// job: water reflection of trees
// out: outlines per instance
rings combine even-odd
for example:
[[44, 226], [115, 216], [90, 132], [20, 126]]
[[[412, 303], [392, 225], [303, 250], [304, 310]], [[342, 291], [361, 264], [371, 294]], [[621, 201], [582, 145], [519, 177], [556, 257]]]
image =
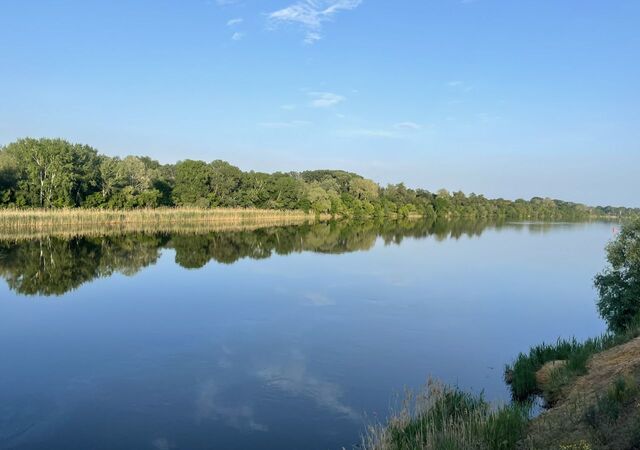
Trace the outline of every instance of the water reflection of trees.
[[191, 269], [201, 268], [211, 261], [227, 264], [231, 264], [243, 258], [260, 259], [268, 258], [274, 254], [283, 255], [306, 251], [335, 254], [369, 250], [380, 236], [386, 245], [399, 244], [406, 238], [426, 238], [433, 235], [438, 240], [468, 236], [478, 236], [489, 224], [485, 222], [436, 222], [420, 220], [401, 222], [339, 222], [319, 223], [296, 226], [266, 228], [255, 230], [198, 234], [148, 234], [142, 233], [96, 237], [78, 237], [66, 239], [57, 237], [51, 237], [35, 240], [14, 242], [0, 241], [0, 274], [12, 290], [24, 295], [62, 295], [93, 279], [111, 276], [116, 273], [132, 276], [143, 268], [157, 263], [162, 249], [174, 249], [176, 263], [184, 268]]
[[127, 275], [133, 275], [143, 268], [155, 263], [159, 256], [159, 250], [167, 239], [160, 236], [136, 235], [112, 236], [101, 238], [75, 238], [71, 239], [49, 238], [14, 243], [0, 241], [0, 274], [7, 282], [10, 288], [22, 294], [31, 295], [60, 295], [76, 288], [86, 282], [101, 277], [107, 277], [117, 272]]

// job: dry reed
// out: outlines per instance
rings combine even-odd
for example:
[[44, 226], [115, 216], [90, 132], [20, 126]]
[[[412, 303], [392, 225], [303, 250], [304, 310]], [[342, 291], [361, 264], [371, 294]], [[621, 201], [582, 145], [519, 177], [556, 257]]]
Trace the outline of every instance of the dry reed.
[[227, 231], [245, 229], [253, 229], [270, 226], [299, 224], [330, 219], [327, 215], [318, 216], [302, 211], [231, 208], [200, 209], [196, 208], [158, 208], [154, 209], [120, 210], [85, 209], [66, 209], [50, 210], [36, 209], [22, 210], [12, 209], [0, 210], [0, 239], [27, 239], [46, 235], [71, 236], [108, 234], [145, 231], [162, 232], [191, 231]]

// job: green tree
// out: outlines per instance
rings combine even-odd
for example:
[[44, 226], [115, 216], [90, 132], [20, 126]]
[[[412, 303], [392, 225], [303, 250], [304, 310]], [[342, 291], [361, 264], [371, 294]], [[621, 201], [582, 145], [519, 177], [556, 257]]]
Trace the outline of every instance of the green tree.
[[379, 193], [379, 186], [374, 182], [370, 180], [358, 177], [351, 180], [349, 184], [349, 192], [352, 196], [361, 201], [378, 199]]
[[302, 181], [295, 178], [289, 174], [279, 173], [275, 173], [268, 178], [267, 189], [269, 193], [269, 199], [267, 203], [267, 207], [277, 209], [296, 209], [303, 197], [303, 186]]
[[124, 181], [119, 177], [120, 158], [111, 158], [104, 156], [101, 159], [99, 167], [101, 186], [100, 194], [105, 201], [118, 190], [124, 186]]
[[0, 205], [5, 205], [13, 203], [15, 200], [15, 194], [17, 189], [18, 175], [18, 168], [14, 157], [0, 148]]
[[84, 145], [74, 144], [72, 152], [74, 177], [71, 195], [76, 207], [82, 205], [87, 197], [99, 191], [100, 187], [100, 165], [101, 161], [97, 151], [91, 147]]
[[151, 174], [144, 162], [141, 158], [134, 156], [128, 156], [119, 162], [118, 177], [123, 183], [125, 187], [131, 187], [134, 193], [139, 194], [151, 188], [152, 180]]
[[242, 172], [239, 168], [232, 165], [227, 162], [220, 160], [216, 160], [211, 163], [210, 183], [210, 195], [212, 206], [236, 206], [238, 202], [235, 196], [242, 180]]
[[242, 175], [239, 189], [236, 195], [237, 206], [246, 207], [264, 208], [269, 198], [269, 192], [267, 191], [267, 187], [270, 176], [268, 174], [251, 171]]
[[160, 170], [159, 165], [155, 168], [152, 159], [132, 156], [128, 156], [123, 159], [116, 158], [102, 157], [98, 168], [100, 182], [98, 192], [87, 198], [85, 206], [129, 209], [139, 207], [154, 207], [159, 205], [163, 194], [156, 186]]
[[306, 196], [310, 203], [311, 207], [314, 212], [319, 214], [323, 213], [327, 213], [331, 211], [332, 205], [332, 195], [323, 188], [319, 182], [312, 182], [309, 186], [307, 190]]
[[445, 217], [449, 213], [451, 206], [451, 197], [448, 191], [444, 189], [440, 189], [437, 193], [435, 200], [434, 208], [437, 215], [441, 217]]
[[607, 322], [612, 331], [622, 331], [638, 319], [640, 311], [640, 217], [625, 224], [616, 238], [607, 246], [607, 258], [610, 266], [601, 273], [595, 277], [595, 285], [599, 294], [598, 308], [601, 315]]
[[16, 196], [19, 202], [27, 206], [35, 206], [48, 208], [59, 207], [78, 206], [82, 198], [97, 187], [96, 179], [98, 163], [96, 151], [86, 146], [74, 145], [60, 139], [37, 139], [25, 138], [9, 145], [5, 151], [15, 162], [20, 169], [18, 185]]
[[177, 163], [175, 170], [175, 185], [173, 191], [173, 198], [176, 205], [183, 206], [195, 206], [210, 207], [210, 202], [209, 198], [212, 172], [211, 166], [202, 161], [188, 160]]

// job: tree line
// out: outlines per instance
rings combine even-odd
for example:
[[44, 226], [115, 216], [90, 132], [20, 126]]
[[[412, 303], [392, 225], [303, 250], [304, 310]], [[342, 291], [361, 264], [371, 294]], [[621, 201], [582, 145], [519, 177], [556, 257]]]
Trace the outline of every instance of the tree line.
[[245, 172], [223, 160], [211, 161], [185, 160], [172, 164], [162, 164], [146, 156], [109, 157], [86, 145], [70, 143], [61, 139], [42, 139], [24, 138], [0, 148], [0, 207], [27, 208], [95, 208], [122, 209], [191, 206], [204, 208], [233, 207], [280, 209], [298, 209], [347, 217], [373, 217], [422, 215], [428, 217], [453, 218], [457, 217], [527, 219], [582, 219], [595, 216], [624, 216], [640, 213], [638, 209], [615, 207], [590, 207], [580, 204], [538, 197], [527, 200], [488, 199], [481, 195], [458, 192], [451, 193], [443, 189], [435, 193], [422, 189], [410, 189], [401, 183], [382, 186], [357, 174], [339, 170], [321, 170], [281, 173]]

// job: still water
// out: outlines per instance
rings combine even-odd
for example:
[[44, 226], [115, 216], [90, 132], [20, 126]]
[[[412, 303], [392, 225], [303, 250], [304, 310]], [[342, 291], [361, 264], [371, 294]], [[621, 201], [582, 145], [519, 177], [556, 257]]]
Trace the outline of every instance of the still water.
[[431, 224], [416, 222], [405, 224], [326, 224], [201, 234], [139, 234], [67, 239], [50, 237], [31, 241], [0, 242], [0, 387], [0, 449], [86, 450], [91, 449], [339, 449], [357, 443], [365, 423], [384, 418], [403, 387], [419, 388], [430, 376], [479, 392], [498, 402], [509, 399], [502, 377], [503, 365], [533, 344], [573, 335], [582, 339], [605, 330], [594, 307], [593, 275], [604, 267], [604, 246], [612, 236], [611, 223], [489, 225], [480, 223]]

